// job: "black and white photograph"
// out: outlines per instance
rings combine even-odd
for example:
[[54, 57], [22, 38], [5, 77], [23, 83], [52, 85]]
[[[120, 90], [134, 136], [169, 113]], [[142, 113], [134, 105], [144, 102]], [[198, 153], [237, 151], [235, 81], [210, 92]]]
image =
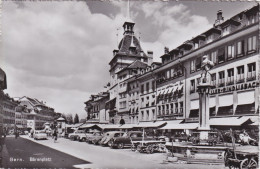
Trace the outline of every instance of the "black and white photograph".
[[214, 0], [202, 1], [180, 0], [5, 0], [0, 1], [0, 152], [0, 168], [7, 169], [232, 169], [259, 169], [259, 152], [260, 58], [259, 26], [260, 10], [259, 1]]

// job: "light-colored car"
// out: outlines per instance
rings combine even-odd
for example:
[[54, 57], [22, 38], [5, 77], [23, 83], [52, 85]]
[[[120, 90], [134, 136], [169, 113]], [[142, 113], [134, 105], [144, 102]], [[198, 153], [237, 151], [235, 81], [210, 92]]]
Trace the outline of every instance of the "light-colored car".
[[43, 131], [35, 131], [34, 134], [34, 139], [37, 140], [43, 139], [47, 139], [47, 134]]
[[74, 132], [69, 134], [68, 137], [70, 139], [74, 141], [78, 139], [78, 136], [82, 134], [85, 135], [85, 131], [83, 130], [78, 130], [74, 131]]

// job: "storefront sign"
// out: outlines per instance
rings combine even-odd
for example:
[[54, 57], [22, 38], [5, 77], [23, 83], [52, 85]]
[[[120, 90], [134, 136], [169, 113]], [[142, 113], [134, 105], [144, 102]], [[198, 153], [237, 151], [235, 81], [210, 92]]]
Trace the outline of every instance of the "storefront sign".
[[251, 89], [255, 88], [259, 86], [259, 82], [254, 81], [254, 82], [243, 83], [234, 85], [228, 86], [222, 88], [212, 89], [210, 92], [211, 95], [216, 94], [229, 92], [242, 90]]

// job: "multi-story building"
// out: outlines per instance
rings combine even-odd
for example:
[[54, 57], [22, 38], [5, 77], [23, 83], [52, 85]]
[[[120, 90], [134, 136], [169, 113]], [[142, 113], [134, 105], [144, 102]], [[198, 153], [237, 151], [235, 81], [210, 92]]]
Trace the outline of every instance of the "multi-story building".
[[97, 123], [108, 123], [109, 121], [109, 115], [107, 111], [106, 110], [106, 103], [109, 99], [109, 93], [107, 92], [102, 92], [96, 95], [91, 95], [90, 99], [87, 101], [85, 103], [86, 106], [85, 109], [88, 114], [88, 119], [87, 117], [88, 123], [92, 122]]
[[30, 129], [43, 129], [44, 127], [44, 123], [49, 122], [47, 123], [53, 124], [56, 112], [55, 114], [55, 112], [53, 108], [49, 107], [42, 101], [25, 96], [20, 98], [19, 97], [20, 106], [25, 106], [28, 112], [29, 112], [27, 115], [27, 128]]
[[19, 129], [26, 130], [27, 130], [27, 116], [29, 113], [29, 111], [26, 106], [20, 105], [19, 104], [16, 108], [15, 119], [16, 128], [17, 126]]
[[[139, 121], [171, 121], [185, 123], [189, 123], [191, 127], [185, 124], [186, 129], [196, 128], [195, 123], [198, 123], [199, 113], [199, 95], [197, 89], [202, 71], [201, 69], [202, 59], [206, 57], [214, 63], [214, 67], [209, 72], [211, 75], [211, 82], [214, 87], [211, 91], [209, 100], [210, 114], [210, 121], [212, 127], [225, 126], [228, 121], [232, 118], [233, 124], [238, 126], [249, 119], [252, 121], [258, 117], [259, 111], [259, 79], [260, 75], [259, 70], [260, 59], [259, 52], [259, 4], [247, 10], [243, 11], [225, 21], [221, 10], [217, 12], [217, 18], [212, 28], [183, 43], [174, 49], [170, 50], [165, 47], [165, 54], [161, 56], [162, 61], [162, 65], [157, 64], [157, 67], [153, 67], [151, 56], [147, 55], [142, 51], [138, 40], [135, 38], [133, 30], [134, 23], [126, 21], [123, 27], [125, 30], [124, 37], [119, 45], [119, 50], [114, 50], [114, 56], [110, 63], [110, 71], [111, 79], [109, 93], [110, 91], [110, 99], [107, 103], [107, 107], [111, 121], [118, 124], [122, 119], [127, 123], [139, 123]], [[131, 66], [137, 63], [145, 63], [137, 69], [131, 69]]]
[[8, 130], [14, 130], [16, 126], [15, 124], [15, 120], [16, 108], [19, 104], [19, 103], [20, 102], [16, 101], [7, 94], [4, 95], [3, 106], [3, 116], [4, 114], [3, 119], [4, 127]]
[[[210, 72], [212, 77], [212, 84], [216, 87], [211, 90], [209, 103], [210, 109], [210, 118], [220, 117], [225, 118], [229, 116], [234, 116], [257, 115], [259, 112], [259, 77], [257, 77], [259, 70], [259, 28], [259, 4], [257, 6], [242, 12], [225, 21], [220, 10], [218, 13], [216, 21], [212, 28], [192, 39], [185, 42], [178, 47], [170, 51], [166, 51], [162, 58], [163, 65], [155, 71], [158, 76], [157, 83], [157, 90], [162, 89], [158, 101], [158, 109], [157, 116], [167, 117], [167, 110], [171, 109], [176, 110], [178, 114], [184, 118], [186, 122], [194, 122], [198, 121], [199, 113], [199, 96], [197, 92], [197, 87], [201, 74], [201, 70], [202, 57], [207, 56], [215, 64], [213, 68]], [[167, 102], [170, 98], [169, 96], [174, 96], [175, 91], [178, 91], [177, 100], [172, 104], [163, 106], [163, 102]], [[177, 89], [169, 86], [175, 86], [176, 83]], [[162, 105], [159, 104], [162, 97]]]

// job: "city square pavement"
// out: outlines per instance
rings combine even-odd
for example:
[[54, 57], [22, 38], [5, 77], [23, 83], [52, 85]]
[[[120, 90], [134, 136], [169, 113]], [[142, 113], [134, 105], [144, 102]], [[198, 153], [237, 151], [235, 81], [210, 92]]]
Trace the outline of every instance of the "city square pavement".
[[[21, 136], [20, 138], [16, 139], [13, 137], [6, 138], [6, 154], [4, 158], [4, 167], [37, 167], [52, 168], [56, 167], [63, 168], [131, 168], [150, 168], [148, 169], [159, 168], [194, 169], [196, 168], [201, 169], [221, 169], [225, 168], [224, 165], [212, 165], [190, 164], [178, 164], [169, 162], [165, 162], [166, 157], [166, 153], [160, 153], [148, 154], [136, 152], [132, 152], [129, 148], [123, 149], [112, 149], [108, 147], [104, 147], [90, 144], [83, 142], [73, 141], [66, 139], [60, 137], [55, 144], [52, 138], [50, 138], [47, 140], [34, 140], [26, 136]], [[31, 157], [38, 157], [42, 158], [48, 161], [30, 162], [26, 161]], [[22, 158], [24, 161], [19, 162], [14, 162], [10, 161], [12, 157]]]

